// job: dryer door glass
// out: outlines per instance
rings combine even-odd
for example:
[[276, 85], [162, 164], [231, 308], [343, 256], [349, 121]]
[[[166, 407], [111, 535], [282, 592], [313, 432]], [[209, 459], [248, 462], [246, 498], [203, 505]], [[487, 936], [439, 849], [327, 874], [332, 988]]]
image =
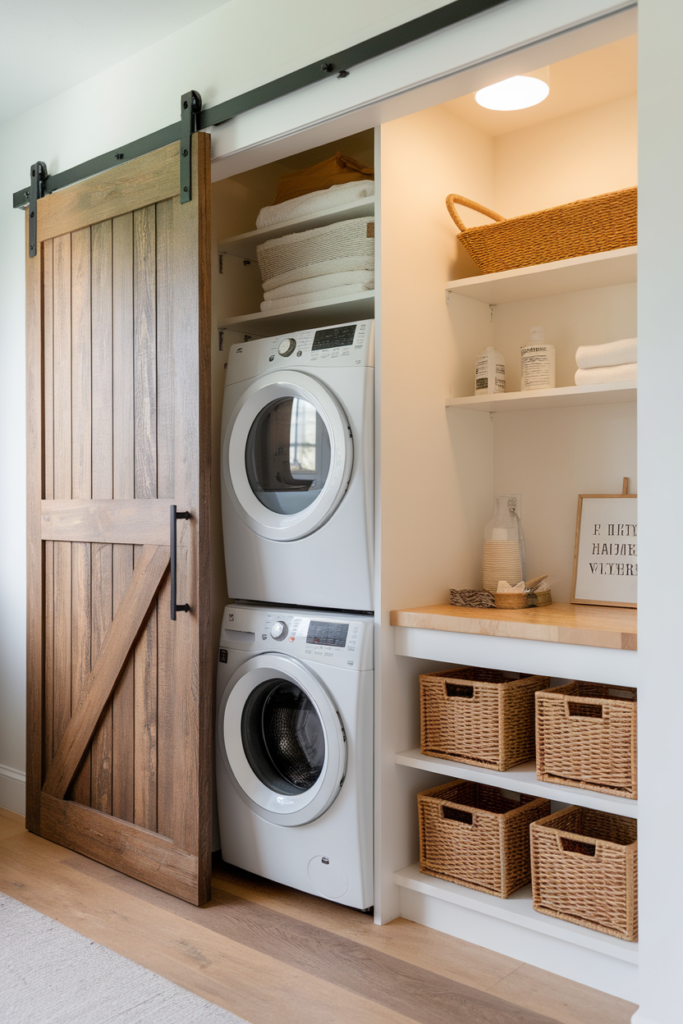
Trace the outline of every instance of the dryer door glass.
[[284, 397], [270, 403], [257, 414], [249, 432], [246, 448], [246, 470], [251, 489], [263, 506], [279, 514], [292, 515], [303, 511], [319, 497], [329, 473], [331, 445], [328, 432], [315, 406], [301, 397]]
[[271, 679], [261, 684], [252, 691], [244, 706], [241, 727], [243, 749], [254, 773], [269, 789], [282, 794], [294, 795], [304, 793], [315, 785], [319, 778], [325, 762], [325, 734], [323, 724], [314, 706], [304, 691], [292, 681], [281, 679]]

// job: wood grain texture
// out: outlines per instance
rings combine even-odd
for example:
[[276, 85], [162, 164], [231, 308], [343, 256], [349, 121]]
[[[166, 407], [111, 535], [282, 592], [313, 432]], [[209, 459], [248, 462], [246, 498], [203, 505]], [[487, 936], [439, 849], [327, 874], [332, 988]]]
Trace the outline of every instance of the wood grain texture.
[[129, 214], [113, 220], [112, 319], [113, 349], [113, 498], [118, 499], [131, 499], [135, 497], [134, 337], [133, 318], [133, 215]]
[[[157, 601], [154, 600], [145, 625], [135, 645], [134, 664], [135, 691], [134, 712], [134, 775], [135, 781], [134, 804], [134, 823], [153, 831], [157, 830], [157, 691], [158, 669], [157, 646]], [[146, 549], [135, 547], [134, 562], [136, 568]]]
[[83, 687], [83, 696], [66, 729], [45, 780], [44, 792], [61, 799], [65, 794], [83, 757], [96, 725], [144, 622], [163, 576], [169, 565], [170, 551], [168, 547], [149, 546], [144, 548], [130, 585], [113, 620], [89, 678]]
[[[177, 146], [40, 201], [49, 264], [37, 310], [46, 341], [36, 394], [43, 393], [41, 432], [43, 445], [33, 526], [44, 553], [40, 566], [40, 605], [41, 703], [40, 742], [36, 761], [46, 794], [80, 806], [78, 813], [102, 814], [126, 824], [163, 832], [193, 859], [192, 900], [207, 899], [210, 891], [210, 824], [213, 720], [209, 610], [209, 237], [210, 151], [208, 135], [193, 139], [194, 200], [181, 206], [178, 200]], [[172, 502], [190, 511], [192, 519], [178, 531], [178, 600], [191, 603], [192, 613], [170, 622], [168, 584], [163, 578], [168, 561], [168, 507]], [[163, 845], [157, 848], [159, 884], [173, 888]], [[68, 830], [58, 828], [54, 812], [40, 834], [68, 843]], [[158, 575], [153, 586], [147, 582], [152, 562]], [[166, 188], [171, 167], [174, 189]]]
[[[135, 788], [134, 711], [135, 694], [134, 679], [134, 651], [129, 654], [113, 694], [112, 703], [112, 813], [115, 817], [133, 823], [135, 810], [134, 805]], [[113, 546], [113, 614], [116, 614], [132, 580], [133, 574], [133, 546], [117, 544]]]
[[[169, 280], [170, 337], [177, 380], [182, 380], [186, 389], [176, 404], [174, 439], [175, 451], [175, 494], [178, 507], [191, 512], [187, 544], [178, 544], [178, 602], [191, 604], [192, 613], [179, 616], [173, 624], [173, 673], [160, 672], [158, 713], [159, 755], [158, 828], [188, 850], [198, 850], [201, 882], [205, 899], [210, 894], [211, 794], [213, 767], [213, 690], [211, 675], [209, 588], [201, 583], [209, 580], [210, 371], [209, 212], [210, 176], [210, 139], [205, 133], [193, 136], [193, 203], [175, 205], [167, 262], [173, 273]], [[179, 799], [177, 787], [179, 778], [193, 779], [194, 800]], [[184, 729], [186, 735], [199, 737], [198, 751], [192, 743], [176, 744], [172, 738]], [[194, 262], [198, 279], [191, 280], [183, 269], [183, 259]], [[197, 338], [197, 347], [187, 345], [187, 337]], [[189, 406], [189, 395], [197, 395], [197, 404]], [[184, 678], [190, 685], [179, 685]]]
[[[113, 249], [113, 416], [113, 498], [118, 501], [135, 498], [134, 336], [133, 279], [133, 214], [129, 213], [113, 219], [112, 245]], [[135, 815], [134, 799], [135, 790], [134, 707], [135, 701], [134, 650], [125, 664], [112, 698], [113, 751], [112, 815], [132, 823]], [[133, 571], [133, 540], [146, 541], [145, 537], [130, 538], [129, 544], [115, 543], [113, 550], [113, 609], [115, 614], [132, 579]]]
[[166, 544], [169, 539], [169, 509], [174, 499], [148, 499], [43, 501], [41, 505], [41, 535], [44, 540], [65, 540], [114, 544]]
[[[43, 476], [43, 430], [42, 389], [43, 325], [42, 313], [43, 285], [43, 248], [39, 245], [36, 257], [26, 259], [26, 350], [27, 428], [26, 456], [27, 460], [27, 744], [27, 823], [29, 830], [38, 831], [40, 827], [40, 790], [42, 779], [43, 721], [43, 554], [38, 525]], [[28, 255], [28, 209], [25, 220], [26, 250]]]
[[67, 235], [56, 239], [54, 243], [53, 278], [53, 338], [54, 384], [53, 404], [54, 416], [54, 498], [72, 498], [72, 458], [71, 454], [72, 438], [71, 395], [71, 237]]
[[558, 603], [546, 607], [512, 610], [463, 608], [447, 605], [440, 605], [392, 611], [389, 623], [394, 626], [554, 642], [624, 650], [637, 650], [637, 611], [630, 609], [583, 606]]
[[[112, 294], [113, 280], [112, 221], [106, 220], [91, 228], [92, 350], [92, 499], [113, 500], [113, 353]], [[113, 548], [111, 543], [93, 543], [91, 549], [92, 573], [92, 593], [91, 664], [95, 663], [112, 618], [113, 576]], [[91, 747], [91, 806], [111, 814], [112, 800], [112, 763], [113, 727], [110, 701], [93, 736]]]
[[174, 143], [121, 166], [48, 195], [38, 201], [38, 241], [56, 237], [148, 206], [179, 194], [179, 143]]
[[134, 457], [135, 498], [155, 498], [157, 474], [156, 441], [156, 374], [157, 370], [156, 349], [156, 227], [155, 206], [135, 211], [133, 216], [134, 244], [134, 368], [135, 452]]
[[[197, 868], [196, 857], [178, 848], [168, 839], [157, 834], [80, 804], [62, 800], [43, 792], [41, 798], [41, 816], [45, 827], [56, 841], [103, 864], [115, 864], [117, 869], [151, 885], [171, 888], [180, 898], [197, 904]], [[164, 864], [164, 873], [159, 871], [159, 862]]]

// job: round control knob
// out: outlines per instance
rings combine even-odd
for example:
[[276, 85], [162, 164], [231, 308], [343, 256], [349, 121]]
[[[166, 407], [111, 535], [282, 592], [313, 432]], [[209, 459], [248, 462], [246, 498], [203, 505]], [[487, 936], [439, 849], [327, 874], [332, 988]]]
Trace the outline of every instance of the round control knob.
[[286, 338], [281, 341], [278, 346], [278, 352], [281, 356], [286, 357], [290, 356], [294, 351], [296, 347], [296, 340], [293, 338]]
[[283, 640], [287, 637], [288, 628], [286, 622], [278, 619], [271, 628], [271, 637], [276, 640]]

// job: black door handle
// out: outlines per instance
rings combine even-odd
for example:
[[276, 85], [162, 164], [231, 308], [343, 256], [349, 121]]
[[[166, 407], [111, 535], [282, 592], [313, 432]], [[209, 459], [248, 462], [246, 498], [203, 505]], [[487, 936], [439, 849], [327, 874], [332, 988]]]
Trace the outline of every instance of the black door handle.
[[176, 612], [189, 612], [190, 608], [189, 604], [177, 605], [176, 601], [177, 579], [177, 567], [176, 563], [177, 555], [177, 533], [176, 522], [179, 518], [188, 520], [192, 517], [189, 511], [177, 512], [177, 505], [170, 505], [170, 546], [171, 568], [171, 593], [170, 602], [171, 620], [176, 621]]

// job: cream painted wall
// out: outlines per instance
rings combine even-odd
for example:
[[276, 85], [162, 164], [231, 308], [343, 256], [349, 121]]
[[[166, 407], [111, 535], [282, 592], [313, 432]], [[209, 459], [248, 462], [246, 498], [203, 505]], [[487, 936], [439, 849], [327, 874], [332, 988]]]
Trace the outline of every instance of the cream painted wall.
[[507, 218], [607, 192], [637, 185], [637, 99], [635, 95], [625, 97], [517, 131], [497, 136], [494, 141], [494, 209]]

